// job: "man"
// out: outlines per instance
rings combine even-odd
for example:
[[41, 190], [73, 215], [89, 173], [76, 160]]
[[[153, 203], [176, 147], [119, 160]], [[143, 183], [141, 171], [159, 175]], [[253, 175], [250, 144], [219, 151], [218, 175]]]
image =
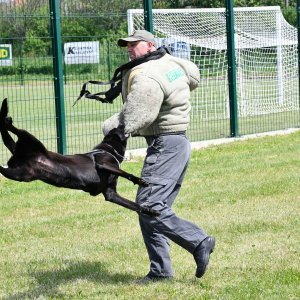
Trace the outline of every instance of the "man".
[[[123, 106], [121, 112], [105, 121], [103, 128], [104, 134], [120, 123], [125, 124], [125, 134], [145, 136], [148, 146], [147, 153], [142, 171], [142, 177], [149, 185], [139, 187], [136, 200], [139, 204], [148, 206], [159, 211], [161, 215], [155, 218], [144, 215], [139, 216], [140, 226], [150, 261], [150, 271], [139, 283], [145, 283], [173, 278], [173, 273], [169, 251], [170, 250], [169, 239], [193, 254], [197, 266], [196, 277], [201, 278], [204, 274], [208, 265], [210, 254], [214, 251], [215, 239], [209, 236], [195, 224], [177, 217], [173, 211], [172, 206], [181, 186], [189, 162], [190, 152], [190, 144], [186, 137], [185, 132], [189, 124], [190, 100], [190, 92], [198, 86], [200, 78], [198, 67], [190, 61], [178, 58], [169, 54], [163, 49], [156, 49], [156, 42], [153, 35], [149, 32], [144, 30], [136, 30], [130, 37], [118, 39], [119, 47], [127, 47], [129, 56], [131, 61], [142, 60], [139, 64], [128, 70], [122, 76], [122, 90]], [[154, 59], [147, 59], [152, 55]]]

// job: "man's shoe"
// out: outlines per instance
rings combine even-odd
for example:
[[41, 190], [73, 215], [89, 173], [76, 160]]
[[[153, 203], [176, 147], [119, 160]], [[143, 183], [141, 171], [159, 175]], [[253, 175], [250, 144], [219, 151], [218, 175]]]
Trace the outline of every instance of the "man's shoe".
[[215, 245], [215, 238], [209, 236], [206, 238], [198, 245], [193, 254], [197, 267], [195, 276], [198, 278], [202, 277], [206, 271], [209, 261], [210, 254], [213, 252]]
[[149, 274], [147, 275], [141, 279], [140, 279], [134, 282], [137, 284], [142, 285], [156, 282], [172, 280], [174, 278], [171, 276], [156, 276]]

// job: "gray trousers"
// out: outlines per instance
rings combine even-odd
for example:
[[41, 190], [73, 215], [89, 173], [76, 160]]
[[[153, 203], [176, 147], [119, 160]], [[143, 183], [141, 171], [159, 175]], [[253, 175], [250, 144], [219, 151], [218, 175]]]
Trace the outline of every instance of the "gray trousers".
[[145, 205], [157, 210], [162, 214], [158, 217], [150, 217], [146, 215], [140, 214], [139, 219], [141, 230], [150, 260], [150, 270], [149, 274], [156, 276], [173, 276], [173, 273], [170, 256], [170, 247], [169, 240], [171, 240], [191, 253], [193, 253], [195, 249], [208, 235], [200, 228], [191, 222], [178, 218], [172, 209], [173, 203], [180, 189], [189, 162], [190, 154], [190, 144], [184, 133], [178, 133], [176, 134], [163, 135], [148, 137], [146, 138], [148, 145], [147, 153], [142, 171], [142, 178], [150, 184], [146, 187], [140, 186], [137, 193], [136, 202], [142, 205]]

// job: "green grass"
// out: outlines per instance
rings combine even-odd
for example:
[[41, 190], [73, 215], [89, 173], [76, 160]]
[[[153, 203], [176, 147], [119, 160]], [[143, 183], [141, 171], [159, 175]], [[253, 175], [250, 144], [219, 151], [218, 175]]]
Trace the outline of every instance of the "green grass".
[[[92, 197], [82, 192], [52, 187], [40, 182], [18, 183], [0, 178], [0, 299], [7, 299], [238, 299], [300, 299], [300, 264], [299, 253], [300, 223], [299, 219], [300, 207], [300, 131], [284, 136], [268, 137], [217, 146], [193, 152], [186, 179], [174, 207], [178, 215], [197, 223], [217, 239], [217, 245], [211, 259], [208, 271], [201, 280], [194, 279], [195, 264], [191, 255], [176, 245], [171, 243], [171, 253], [175, 275], [174, 281], [142, 286], [134, 285], [134, 280], [148, 273], [148, 260], [139, 229], [137, 214], [105, 201], [102, 196]], [[136, 186], [121, 178], [118, 187], [120, 193], [130, 199], [135, 199]], [[123, 164], [123, 169], [139, 175], [142, 164], [140, 158]]]

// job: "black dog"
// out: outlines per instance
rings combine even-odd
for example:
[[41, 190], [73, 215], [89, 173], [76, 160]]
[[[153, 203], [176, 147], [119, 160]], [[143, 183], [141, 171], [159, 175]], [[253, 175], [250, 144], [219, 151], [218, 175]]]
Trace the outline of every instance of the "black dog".
[[[141, 179], [120, 169], [119, 164], [123, 161], [127, 140], [124, 134], [124, 129], [122, 126], [112, 130], [105, 136], [103, 141], [90, 152], [83, 154], [67, 155], [63, 155], [49, 151], [45, 147], [38, 139], [26, 131], [17, 128], [12, 125], [12, 118], [7, 116], [8, 112], [8, 108], [7, 99], [3, 99], [0, 114], [0, 131], [5, 146], [11, 151], [12, 155], [7, 164], [8, 168], [0, 167], [0, 172], [6, 177], [12, 180], [29, 182], [35, 180], [40, 180], [44, 182], [55, 186], [81, 190], [89, 193], [93, 196], [103, 193], [105, 200], [112, 202], [134, 211], [151, 215], [158, 216], [157, 212], [147, 207], [143, 207], [120, 196], [116, 191], [117, 180], [118, 176], [126, 178], [136, 184], [142, 185], [146, 183]], [[13, 140], [8, 131], [10, 131], [18, 137], [17, 143]]]

